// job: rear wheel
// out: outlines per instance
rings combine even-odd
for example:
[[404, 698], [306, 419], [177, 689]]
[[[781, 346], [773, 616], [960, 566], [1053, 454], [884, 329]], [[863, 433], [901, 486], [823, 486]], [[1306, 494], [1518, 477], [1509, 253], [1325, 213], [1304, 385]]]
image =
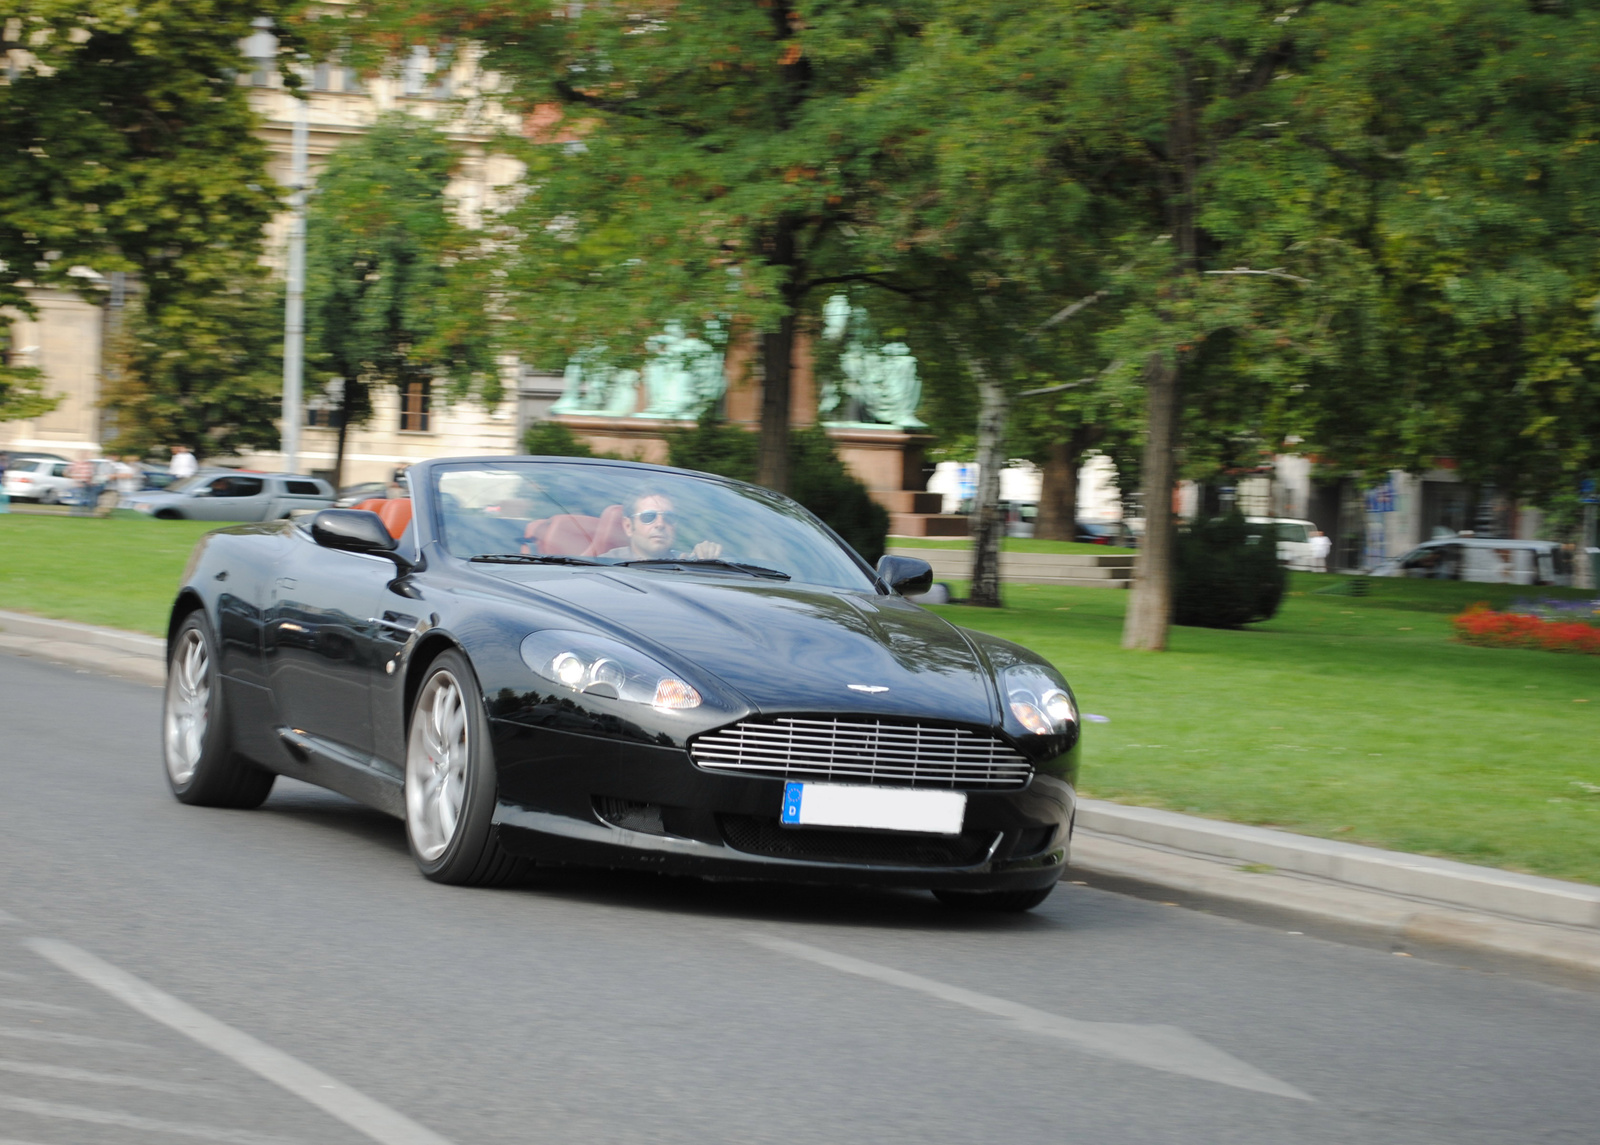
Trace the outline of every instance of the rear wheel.
[[1043, 903], [1055, 888], [1053, 884], [1047, 887], [1031, 890], [983, 892], [937, 889], [932, 892], [944, 906], [954, 909], [977, 912], [1016, 913], [1026, 912]]
[[259, 806], [270, 792], [276, 776], [232, 752], [216, 654], [216, 645], [203, 611], [197, 610], [185, 618], [174, 641], [169, 664], [163, 715], [163, 748], [167, 779], [175, 797], [186, 804], [249, 809]]
[[411, 851], [421, 873], [432, 881], [457, 885], [498, 886], [522, 875], [528, 863], [502, 850], [492, 821], [496, 798], [495, 770], [487, 720], [471, 666], [461, 653], [451, 650], [442, 653], [427, 669], [412, 709], [408, 739], [405, 785], [407, 835]]

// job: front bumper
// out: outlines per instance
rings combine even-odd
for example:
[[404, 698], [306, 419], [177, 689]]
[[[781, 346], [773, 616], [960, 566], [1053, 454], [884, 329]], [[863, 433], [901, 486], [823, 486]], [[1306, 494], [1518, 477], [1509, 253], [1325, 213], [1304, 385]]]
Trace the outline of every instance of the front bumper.
[[1068, 782], [1038, 773], [1025, 789], [969, 792], [962, 835], [950, 837], [780, 827], [777, 822], [784, 786], [783, 779], [721, 774], [697, 768], [682, 748], [637, 744], [496, 720], [492, 722], [500, 795], [495, 817], [505, 849], [544, 862], [641, 869], [714, 878], [979, 890], [1027, 890], [1053, 885], [1066, 866], [1075, 796]]

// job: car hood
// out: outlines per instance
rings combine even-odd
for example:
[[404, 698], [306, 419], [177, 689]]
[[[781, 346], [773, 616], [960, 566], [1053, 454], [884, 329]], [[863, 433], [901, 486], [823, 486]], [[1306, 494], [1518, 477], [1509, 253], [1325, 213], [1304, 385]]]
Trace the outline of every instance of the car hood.
[[[539, 593], [589, 627], [608, 633], [668, 663], [708, 673], [763, 712], [845, 712], [942, 719], [978, 725], [991, 725], [998, 717], [988, 669], [959, 628], [899, 597], [740, 579], [719, 574], [574, 572], [560, 575], [559, 588], [541, 571], [505, 568], [489, 574]], [[852, 684], [879, 691], [851, 689]]]

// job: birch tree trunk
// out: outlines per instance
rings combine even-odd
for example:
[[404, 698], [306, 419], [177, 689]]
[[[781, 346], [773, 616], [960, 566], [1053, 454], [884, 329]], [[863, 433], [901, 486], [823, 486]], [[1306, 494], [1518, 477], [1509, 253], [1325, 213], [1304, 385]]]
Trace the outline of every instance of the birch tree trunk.
[[1166, 648], [1172, 608], [1175, 534], [1172, 500], [1176, 470], [1175, 451], [1181, 399], [1179, 370], [1176, 361], [1157, 351], [1146, 360], [1145, 375], [1147, 402], [1147, 432], [1142, 471], [1142, 488], [1145, 529], [1136, 563], [1122, 641], [1124, 649], [1160, 651]]
[[1000, 509], [1000, 474], [1005, 462], [1005, 429], [1008, 413], [1008, 396], [1000, 379], [995, 378], [982, 364], [969, 360], [969, 369], [977, 379], [980, 402], [977, 437], [977, 458], [979, 477], [974, 508], [969, 521], [969, 528], [973, 538], [973, 565], [969, 595], [971, 604], [989, 607], [1001, 607], [999, 570], [998, 566], [1004, 522]]

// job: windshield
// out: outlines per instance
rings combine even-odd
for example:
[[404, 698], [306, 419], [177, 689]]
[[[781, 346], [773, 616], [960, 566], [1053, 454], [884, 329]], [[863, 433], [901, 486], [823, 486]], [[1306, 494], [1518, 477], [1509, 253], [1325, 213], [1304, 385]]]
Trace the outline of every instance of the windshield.
[[503, 463], [450, 465], [433, 470], [443, 545], [455, 557], [499, 558], [510, 563], [592, 563], [628, 567], [639, 575], [671, 575], [688, 570], [723, 576], [773, 579], [775, 573], [796, 582], [860, 590], [872, 587], [872, 577], [801, 507], [766, 490], [666, 472], [588, 464], [507, 461]]

